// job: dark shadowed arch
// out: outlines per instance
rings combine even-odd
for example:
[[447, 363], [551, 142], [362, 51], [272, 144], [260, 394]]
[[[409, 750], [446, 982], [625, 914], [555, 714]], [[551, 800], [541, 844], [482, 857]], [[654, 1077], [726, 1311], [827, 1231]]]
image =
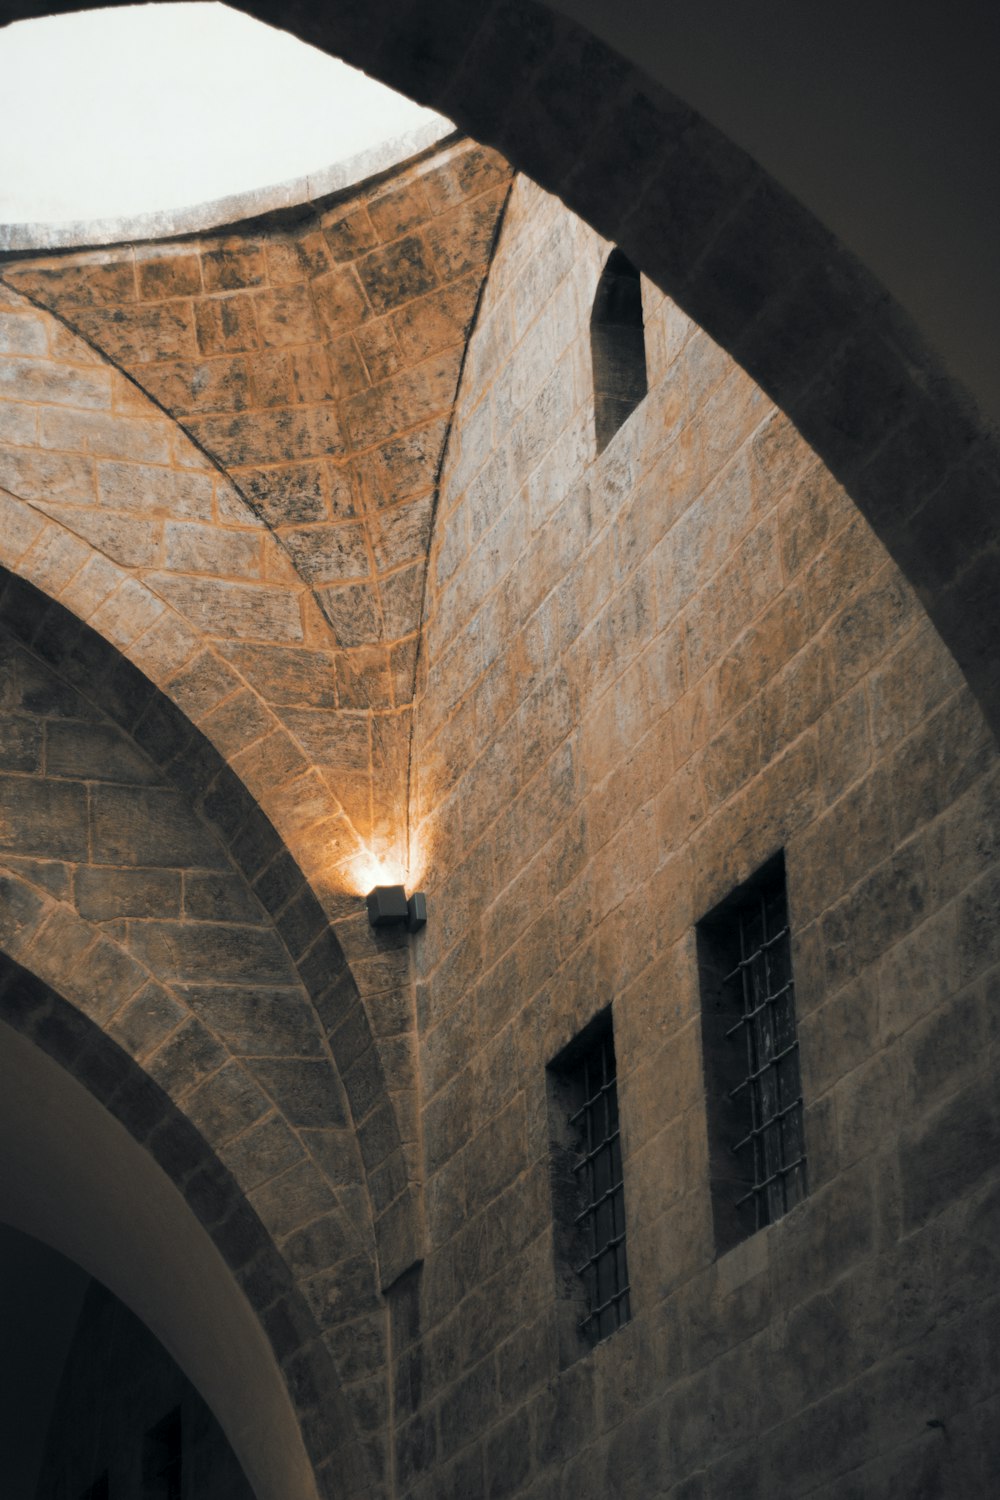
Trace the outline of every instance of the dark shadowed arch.
[[[4, 1181], [3, 1218], [75, 1259], [125, 1301], [160, 1339], [213, 1407], [261, 1500], [339, 1493], [332, 1478], [347, 1477], [350, 1493], [364, 1493], [364, 1466], [330, 1354], [310, 1312], [264, 1226], [202, 1136], [151, 1077], [90, 1019], [9, 956], [0, 953], [0, 1010], [4, 1071], [10, 1070], [1, 1107], [5, 1121], [0, 1159]], [[21, 906], [21, 897], [5, 883], [4, 900]]]
[[[615, 243], [746, 369], [788, 416], [850, 494], [908, 579], [961, 667], [995, 729], [1000, 727], [1000, 465], [997, 435], [896, 303], [846, 248], [730, 139], [593, 35], [536, 0], [499, 0], [490, 7], [433, 0], [401, 8], [394, 0], [351, 0], [328, 6], [245, 0], [239, 8], [347, 61], [445, 115], [507, 157]], [[76, 0], [17, 0], [6, 12], [11, 19], [85, 8]]]

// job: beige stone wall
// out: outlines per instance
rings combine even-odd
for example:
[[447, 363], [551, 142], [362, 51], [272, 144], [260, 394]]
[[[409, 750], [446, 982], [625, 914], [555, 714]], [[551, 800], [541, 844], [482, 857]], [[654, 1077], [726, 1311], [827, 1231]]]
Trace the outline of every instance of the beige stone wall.
[[[362, 1048], [348, 1070], [329, 1036], [350, 1017], [342, 1006], [307, 991], [293, 961], [305, 934], [285, 868], [262, 865], [256, 890], [186, 784], [169, 773], [177, 726], [154, 691], [104, 646], [102, 663], [79, 625], [70, 637], [69, 663], [62, 659], [56, 619], [46, 618], [44, 599], [0, 574], [0, 1018], [24, 1032], [117, 1114], [166, 1173], [212, 1235], [274, 1348], [316, 1461], [338, 1469], [359, 1439], [377, 1473], [385, 1463], [385, 1313], [380, 1303], [377, 1216], [400, 1192], [400, 1164], [387, 1159], [382, 1075]], [[280, 881], [289, 925], [276, 923], [263, 902], [272, 882]], [[100, 706], [101, 697], [118, 703], [132, 735]], [[177, 1134], [175, 1112], [188, 1126], [197, 1146]], [[40, 986], [58, 999], [37, 1000]]]
[[[283, 1364], [325, 1485], [342, 1482], [331, 1431], [361, 1438], [371, 1486], [417, 1497], [846, 1495], [989, 1493], [989, 1321], [994, 1268], [988, 1179], [1000, 1139], [992, 1093], [998, 909], [996, 755], [972, 698], [913, 594], [853, 505], [757, 387], [662, 295], [644, 286], [650, 394], [596, 459], [588, 320], [607, 245], [538, 188], [519, 178], [488, 270], [508, 169], [467, 142], [298, 224], [5, 267], [0, 312], [0, 559], [16, 576], [1, 597], [11, 661], [38, 660], [90, 705], [67, 716], [19, 696], [24, 665], [7, 671], [0, 757], [1, 948], [49, 987], [24, 1026], [36, 1041], [63, 1004], [113, 1035], [140, 995], [134, 1065], [158, 1079], [190, 1127], [199, 1090], [244, 1073], [279, 1113], [245, 1120], [221, 1106], [210, 1153], [233, 1171], [235, 1199], [200, 1175], [203, 1212], [249, 1214], [304, 1298], [253, 1305]], [[803, 1064], [810, 1198], [787, 1218], [718, 1260], [712, 1236], [695, 944], [697, 920], [780, 848], [786, 855]], [[605, 1005], [613, 1005], [622, 1104], [633, 1322], [559, 1373], [544, 1066]], [[329, 1177], [304, 1078], [264, 1068], [291, 1013], [305, 1015], [330, 1066], [322, 1108], [358, 1145], [374, 1240], [355, 1276], [310, 1224], [328, 1212]], [[406, 937], [372, 935], [359, 902], [356, 857], [408, 842], [412, 881], [430, 892], [431, 921], [415, 942], [415, 990]], [[255, 965], [256, 944], [286, 965], [288, 1007], [257, 1006], [247, 1033], [172, 964]], [[207, 839], [218, 867], [186, 846], [150, 863], [139, 856], [175, 825]], [[304, 1372], [314, 1350], [337, 1360], [348, 1395]], [[97, 1048], [81, 1077], [101, 1097], [110, 1054]], [[197, 892], [245, 912], [255, 920], [203, 915]], [[128, 857], [110, 861], [101, 840], [131, 827]], [[154, 1152], [168, 1125], [127, 1120]], [[275, 1165], [287, 1128], [308, 1160]], [[159, 986], [171, 991], [167, 1033], [156, 1032]]]
[[[587, 319], [607, 246], [539, 189], [518, 179], [472, 338], [447, 455], [433, 546], [415, 739], [413, 821], [433, 918], [416, 945], [429, 1244], [421, 1296], [422, 1338], [397, 1365], [399, 1492], [420, 1495], [710, 1496], [988, 1494], [992, 1377], [985, 1340], [995, 1288], [989, 1190], [1000, 1142], [992, 1084], [998, 836], [996, 752], [972, 697], [913, 594], [846, 496], [752, 382], [665, 298], [645, 288], [650, 395], [595, 463]], [[695, 942], [695, 922], [779, 848], [786, 857], [806, 1109], [810, 1197], [783, 1220], [716, 1260], [710, 1211]], [[613, 1003], [623, 1125], [633, 1321], [564, 1372], [558, 1373], [544, 1066], [607, 1003]]]

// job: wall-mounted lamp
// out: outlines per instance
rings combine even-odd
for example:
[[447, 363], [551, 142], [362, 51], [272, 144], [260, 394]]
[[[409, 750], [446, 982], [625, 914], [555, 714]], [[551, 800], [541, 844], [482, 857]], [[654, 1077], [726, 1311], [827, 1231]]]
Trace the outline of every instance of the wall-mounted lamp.
[[403, 885], [376, 886], [368, 895], [366, 901], [370, 925], [377, 928], [406, 924], [410, 932], [416, 932], [426, 924], [427, 916], [426, 896], [421, 892], [415, 892], [408, 900]]

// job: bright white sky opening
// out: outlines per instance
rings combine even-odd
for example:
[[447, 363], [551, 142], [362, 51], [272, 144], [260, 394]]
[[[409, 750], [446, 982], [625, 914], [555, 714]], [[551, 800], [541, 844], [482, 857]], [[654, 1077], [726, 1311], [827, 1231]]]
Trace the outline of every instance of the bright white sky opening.
[[343, 63], [219, 3], [180, 3], [97, 10], [16, 23], [0, 30], [0, 223], [53, 223], [120, 218], [196, 205], [313, 174], [433, 122], [436, 116]]

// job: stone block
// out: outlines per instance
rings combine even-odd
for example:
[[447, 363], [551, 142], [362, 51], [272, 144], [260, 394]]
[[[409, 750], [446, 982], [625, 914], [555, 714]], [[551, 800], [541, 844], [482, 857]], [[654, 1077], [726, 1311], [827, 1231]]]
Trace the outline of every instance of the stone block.
[[369, 1116], [357, 1128], [359, 1146], [366, 1169], [371, 1177], [376, 1167], [380, 1166], [394, 1153], [400, 1150], [398, 1124], [393, 1106], [389, 1101], [383, 1100]]
[[334, 394], [329, 365], [321, 348], [301, 348], [268, 350], [248, 358], [247, 362], [251, 378], [254, 403], [262, 407], [279, 407], [331, 401]]
[[286, 530], [281, 537], [302, 577], [311, 583], [329, 583], [349, 579], [368, 578], [371, 568], [366, 527], [341, 523], [336, 525], [327, 524]]
[[260, 1056], [265, 1049], [268, 1056], [288, 1055], [305, 1058], [319, 1056], [322, 1048], [316, 1019], [306, 999], [297, 988], [268, 987], [252, 981], [241, 985], [200, 984], [177, 985], [176, 992], [207, 1025], [223, 1039], [229, 1049], [239, 1055]]
[[[197, 350], [204, 355], [236, 354], [257, 349], [260, 341], [254, 312], [255, 301], [248, 292], [229, 296], [198, 299], [194, 305], [195, 325], [197, 333]], [[174, 351], [164, 350], [160, 357]]]
[[367, 1255], [355, 1255], [339, 1264], [335, 1269], [321, 1272], [304, 1284], [305, 1296], [321, 1328], [330, 1328], [377, 1305], [377, 1291], [373, 1265]]
[[275, 1114], [258, 1122], [220, 1152], [220, 1158], [232, 1173], [244, 1192], [248, 1193], [283, 1172], [302, 1159], [301, 1144], [279, 1115]]
[[211, 521], [213, 517], [213, 482], [211, 474], [194, 471], [180, 472], [158, 466], [101, 459], [97, 464], [98, 497], [100, 504], [111, 509], [161, 516], [167, 518]]
[[903, 1110], [904, 1090], [899, 1056], [895, 1048], [876, 1054], [844, 1077], [836, 1088], [835, 1099], [839, 1136], [839, 1156], [842, 1167], [847, 1167], [864, 1156], [884, 1150], [898, 1127]]
[[150, 982], [122, 1009], [117, 1013], [108, 1028], [109, 1034], [128, 1052], [140, 1062], [149, 1055], [178, 1027], [188, 1013], [169, 990], [154, 982]]
[[371, 315], [371, 309], [355, 270], [351, 267], [337, 266], [312, 280], [311, 289], [314, 302], [327, 336], [335, 338], [367, 320]]
[[779, 1300], [786, 1309], [826, 1288], [850, 1267], [870, 1255], [874, 1244], [874, 1180], [871, 1162], [862, 1162], [842, 1173], [819, 1191], [815, 1191], [767, 1232], [772, 1236], [772, 1254]]
[[183, 1097], [187, 1091], [212, 1074], [227, 1061], [228, 1054], [215, 1038], [196, 1018], [189, 1016], [146, 1062], [146, 1070], [175, 1100]]
[[415, 370], [401, 372], [372, 390], [350, 397], [344, 404], [345, 420], [352, 441], [358, 446], [366, 447], [381, 443], [404, 428], [426, 425], [430, 419], [448, 411], [454, 398], [458, 372], [458, 362], [455, 351], [430, 357]]
[[4, 773], [0, 778], [0, 847], [15, 853], [25, 853], [84, 862], [88, 859], [87, 836], [87, 789], [79, 782], [48, 781]]
[[43, 726], [32, 719], [6, 718], [0, 721], [0, 771], [36, 773], [41, 770], [43, 743]]
[[448, 1458], [465, 1444], [470, 1433], [489, 1423], [496, 1413], [497, 1401], [492, 1361], [486, 1359], [456, 1381], [446, 1395], [440, 1406], [440, 1428], [442, 1455]]
[[138, 786], [155, 786], [162, 778], [155, 767], [116, 726], [52, 721], [46, 727], [46, 771], [48, 776], [76, 780], [114, 782]]
[[0, 312], [0, 355], [45, 356], [48, 352], [45, 322], [42, 317], [31, 313], [26, 306], [24, 310], [14, 313]]
[[[122, 306], [80, 310], [74, 317], [75, 326], [96, 346], [104, 351], [118, 364], [130, 369], [166, 359], [184, 359], [194, 357], [198, 351], [191, 305], [188, 301], [172, 302], [155, 305]], [[148, 372], [141, 371], [144, 383]]]
[[328, 1062], [303, 1058], [257, 1058], [251, 1064], [254, 1075], [270, 1095], [292, 1125], [313, 1128], [342, 1127], [346, 1122], [344, 1098], [339, 1081]]
[[137, 260], [137, 274], [140, 299], [148, 301], [197, 295], [202, 291], [201, 263], [197, 254], [184, 254], [173, 251], [166, 254], [151, 252], [147, 258]]
[[240, 1063], [230, 1061], [194, 1090], [185, 1100], [185, 1112], [191, 1122], [216, 1150], [266, 1114], [271, 1107], [271, 1102], [255, 1083]]
[[382, 314], [431, 290], [437, 283], [437, 276], [427, 249], [421, 238], [411, 235], [369, 253], [356, 262], [356, 272], [372, 307], [377, 314]]
[[995, 925], [990, 923], [988, 913], [997, 909], [998, 890], [1000, 890], [1000, 873], [990, 872], [979, 880], [963, 897], [959, 909], [959, 949], [961, 978], [966, 980], [996, 963], [1000, 945]]
[[111, 867], [84, 867], [77, 869], [74, 883], [75, 901], [81, 916], [89, 920], [106, 921], [124, 918], [177, 917], [181, 916], [181, 874], [176, 870], [142, 869], [118, 869]]
[[198, 360], [161, 361], [143, 368], [143, 384], [157, 403], [179, 416], [209, 412], [241, 412], [252, 404], [249, 363], [244, 356], [237, 355]]
[[326, 519], [325, 470], [321, 461], [304, 464], [284, 464], [280, 467], [267, 469], [235, 468], [232, 474], [252, 510], [272, 525], [285, 525]]
[[241, 584], [211, 579], [200, 579], [166, 573], [157, 573], [150, 576], [149, 583], [199, 630], [222, 639], [285, 643], [303, 640], [301, 606], [297, 594], [290, 589], [266, 585]]
[[951, 1000], [926, 1019], [917, 1023], [907, 1034], [901, 1052], [901, 1069], [910, 1111], [922, 1111], [969, 1081], [981, 1066], [988, 1038], [984, 998], [978, 987]]
[[994, 1101], [981, 1080], [977, 1080], [906, 1131], [900, 1141], [899, 1156], [903, 1198], [903, 1219], [906, 1232], [917, 1227], [977, 1186], [992, 1169], [1000, 1151], [1000, 1134]]
[[490, 1500], [498, 1500], [516, 1493], [522, 1493], [532, 1473], [529, 1419], [527, 1410], [522, 1409], [498, 1424], [487, 1437], [485, 1453], [486, 1493]]
[[264, 279], [265, 270], [263, 248], [260, 244], [242, 237], [233, 236], [215, 243], [213, 248], [201, 251], [202, 275], [205, 290], [209, 292], [225, 291], [259, 285]]
[[47, 266], [23, 265], [9, 269], [5, 278], [48, 306], [90, 307], [134, 301], [136, 297], [134, 270], [130, 259], [112, 251], [101, 253], [99, 258], [89, 256], [76, 263], [69, 261]]
[[827, 948], [827, 972], [832, 983], [850, 977], [876, 958], [895, 941], [917, 926], [928, 912], [928, 879], [924, 851], [918, 840], [911, 840], [882, 863], [823, 919], [823, 930]]
[[292, 978], [287, 956], [275, 934], [267, 928], [205, 922], [183, 923], [159, 920], [131, 924], [129, 945], [138, 958], [162, 977], [188, 982], [254, 983], [287, 982]]
[[93, 504], [94, 496], [93, 464], [87, 457], [38, 450], [2, 449], [0, 453], [0, 483], [23, 500], [53, 504], [62, 502], [74, 508]]
[[[224, 868], [226, 858], [206, 829], [196, 821], [184, 800], [174, 791], [151, 787], [100, 784], [94, 787], [89, 800], [93, 863], [153, 867], [182, 867], [190, 865], [212, 869]], [[83, 790], [66, 783], [65, 791]]]

